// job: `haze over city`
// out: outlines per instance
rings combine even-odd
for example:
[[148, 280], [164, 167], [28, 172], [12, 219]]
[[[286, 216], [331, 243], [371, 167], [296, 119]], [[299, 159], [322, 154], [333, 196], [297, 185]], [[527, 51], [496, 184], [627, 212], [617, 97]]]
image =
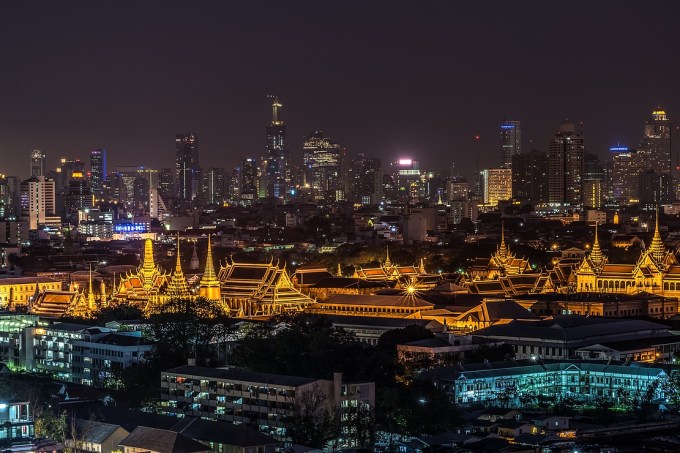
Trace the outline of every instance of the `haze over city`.
[[[475, 171], [473, 136], [480, 135], [480, 168], [497, 165], [498, 126], [503, 119], [522, 120], [524, 146], [546, 151], [548, 140], [563, 119], [582, 122], [586, 149], [604, 156], [612, 145], [637, 146], [641, 127], [653, 109], [662, 105], [673, 122], [680, 113], [680, 100], [675, 86], [680, 78], [674, 31], [680, 7], [677, 2], [433, 2], [417, 6], [410, 2], [296, 2], [294, 7], [286, 2], [150, 2], [17, 2], [4, 5], [0, 33], [3, 70], [0, 74], [0, 155], [24, 155], [34, 148], [45, 150], [49, 169], [56, 166], [58, 157], [86, 159], [90, 148], [107, 148], [110, 168], [120, 165], [172, 166], [175, 135], [178, 131], [195, 131], [201, 138], [201, 165], [233, 168], [244, 157], [262, 155], [265, 145], [262, 129], [271, 120], [267, 94], [278, 94], [284, 106], [281, 114], [288, 128], [288, 149], [300, 159], [303, 136], [318, 128], [353, 153], [362, 152], [388, 161], [407, 156], [419, 159], [424, 167], [453, 162], [463, 175]], [[0, 172], [28, 176], [29, 168], [24, 159], [3, 159]]]

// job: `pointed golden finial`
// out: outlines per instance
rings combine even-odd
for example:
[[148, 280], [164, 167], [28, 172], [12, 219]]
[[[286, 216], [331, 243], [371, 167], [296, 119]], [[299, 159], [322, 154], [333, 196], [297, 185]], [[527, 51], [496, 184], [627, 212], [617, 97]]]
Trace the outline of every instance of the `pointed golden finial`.
[[655, 259], [660, 260], [665, 256], [666, 250], [662, 239], [660, 234], [659, 227], [659, 207], [657, 206], [656, 210], [656, 214], [655, 231], [651, 242], [649, 248], [649, 252]]
[[596, 221], [595, 225], [595, 229], [594, 242], [589, 256], [594, 265], [598, 265], [603, 262], [604, 257], [601, 250], [599, 242], [598, 229], [598, 222]]
[[179, 232], [177, 232], [176, 249], [176, 265], [175, 272], [182, 272], [181, 268], [180, 255], [180, 237]]
[[342, 277], [342, 269], [341, 264], [342, 263], [338, 262], [337, 269], [337, 274], [336, 272], [337, 277]]
[[504, 230], [504, 221], [502, 221], [501, 234], [501, 242], [500, 246], [498, 250], [498, 256], [502, 259], [503, 259], [507, 258], [508, 254], [508, 249], [507, 245], [505, 241]]
[[220, 300], [221, 296], [221, 292], [220, 283], [215, 274], [212, 254], [211, 239], [211, 235], [208, 235], [208, 245], [206, 259], [206, 264], [204, 272], [199, 284], [199, 294], [200, 296], [210, 300]]
[[392, 264], [389, 255], [389, 244], [387, 244], [386, 247], [386, 258], [384, 262], [384, 266], [386, 267], [390, 267]]
[[88, 310], [91, 311], [95, 311], [96, 309], [96, 304], [93, 291], [92, 278], [92, 267], [90, 263], [89, 270], [89, 284], [87, 300], [88, 304]]

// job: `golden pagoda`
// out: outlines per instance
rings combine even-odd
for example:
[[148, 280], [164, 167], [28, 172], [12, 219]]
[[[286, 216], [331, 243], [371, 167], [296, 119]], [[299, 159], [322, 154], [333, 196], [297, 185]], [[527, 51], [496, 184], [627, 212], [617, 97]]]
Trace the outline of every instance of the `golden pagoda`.
[[490, 259], [480, 258], [475, 259], [469, 269], [469, 274], [473, 280], [494, 280], [500, 277], [516, 275], [528, 273], [531, 269], [530, 264], [526, 258], [517, 258], [515, 254], [511, 253], [505, 241], [504, 230], [504, 223], [502, 223], [501, 230], [501, 241], [500, 245]]
[[221, 298], [221, 293], [220, 282], [217, 278], [215, 273], [212, 254], [211, 241], [211, 236], [208, 234], [208, 240], [206, 262], [205, 269], [199, 284], [199, 296], [209, 300], [214, 300], [219, 301]]
[[91, 313], [96, 311], [97, 310], [97, 306], [96, 301], [94, 295], [92, 281], [92, 269], [90, 265], [89, 274], [89, 282], [87, 300], [87, 311]]
[[191, 297], [189, 289], [181, 267], [180, 242], [178, 233], [177, 239], [176, 262], [176, 266], [166, 290], [165, 294], [171, 298], [175, 299], [175, 298], [179, 299]]
[[130, 301], [147, 302], [152, 300], [156, 301], [162, 287], [166, 285], [168, 281], [168, 275], [155, 264], [153, 253], [153, 243], [151, 239], [146, 239], [144, 245], [143, 262], [135, 272], [128, 272], [125, 276], [121, 276], [116, 297], [116, 298]]

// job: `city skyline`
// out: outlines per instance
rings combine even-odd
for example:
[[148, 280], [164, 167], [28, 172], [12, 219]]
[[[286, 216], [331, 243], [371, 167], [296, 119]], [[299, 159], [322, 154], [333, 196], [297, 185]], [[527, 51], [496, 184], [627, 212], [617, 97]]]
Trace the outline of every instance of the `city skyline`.
[[[295, 161], [301, 158], [303, 138], [310, 130], [324, 130], [352, 153], [381, 158], [385, 162], [408, 156], [420, 160], [423, 168], [431, 168], [443, 160], [469, 175], [475, 166], [463, 157], [474, 149], [474, 135], [480, 135], [480, 168], [495, 167], [499, 153], [498, 125], [505, 119], [522, 121], [523, 146], [546, 151], [556, 125], [566, 118], [583, 125], [586, 150], [603, 156], [616, 143], [634, 148], [640, 143], [639, 129], [654, 108], [661, 104], [672, 122], [680, 108], [672, 87], [680, 68], [670, 59], [661, 71], [648, 71], [638, 58], [648, 44], [637, 36], [654, 37], [656, 55], [672, 55], [671, 12], [675, 4], [640, 15], [634, 4], [606, 2], [588, 6], [587, 15], [581, 16], [579, 36], [565, 40], [562, 31], [573, 15], [562, 13], [562, 6], [527, 3], [512, 6], [491, 1], [487, 6], [434, 4], [414, 12], [404, 4], [347, 6], [323, 4], [289, 10], [283, 5], [258, 6], [240, 5], [232, 13], [219, 4], [204, 4], [192, 9], [165, 2], [160, 15], [152, 2], [125, 8], [103, 5], [82, 5], [78, 8], [44, 3], [38, 8], [15, 4], [5, 12], [8, 24], [0, 34], [16, 44], [1, 51], [6, 61], [12, 61], [11, 70], [0, 76], [1, 85], [11, 86], [0, 110], [0, 154], [27, 155], [35, 148], [46, 152], [49, 170], [63, 157], [86, 159], [91, 149], [107, 148], [108, 167], [137, 164], [160, 168], [173, 166], [175, 133], [192, 130], [201, 136], [201, 161], [205, 167], [234, 168], [243, 158], [263, 156], [266, 144], [261, 130], [269, 121], [267, 94], [276, 93], [285, 107], [283, 115], [287, 128], [287, 147]], [[23, 158], [4, 162], [0, 172], [26, 177], [29, 169]], [[568, 69], [554, 71], [543, 62], [556, 57], [571, 60]], [[176, 29], [186, 14], [188, 26], [181, 34]], [[619, 32], [628, 26], [637, 30], [636, 36]], [[191, 61], [188, 67], [174, 57], [181, 55]], [[307, 66], [308, 58], [317, 58], [321, 64]], [[343, 33], [345, 22], [351, 26], [353, 33]], [[270, 63], [277, 71], [262, 70]], [[285, 21], [285, 30], [273, 26]]]

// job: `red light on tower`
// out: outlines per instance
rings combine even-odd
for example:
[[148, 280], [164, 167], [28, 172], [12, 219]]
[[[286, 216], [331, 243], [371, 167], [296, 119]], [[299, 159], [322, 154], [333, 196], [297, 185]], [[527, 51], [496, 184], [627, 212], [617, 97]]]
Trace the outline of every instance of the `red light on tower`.
[[480, 135], [475, 135], [474, 138], [476, 140], [480, 140], [481, 136], [480, 138]]

